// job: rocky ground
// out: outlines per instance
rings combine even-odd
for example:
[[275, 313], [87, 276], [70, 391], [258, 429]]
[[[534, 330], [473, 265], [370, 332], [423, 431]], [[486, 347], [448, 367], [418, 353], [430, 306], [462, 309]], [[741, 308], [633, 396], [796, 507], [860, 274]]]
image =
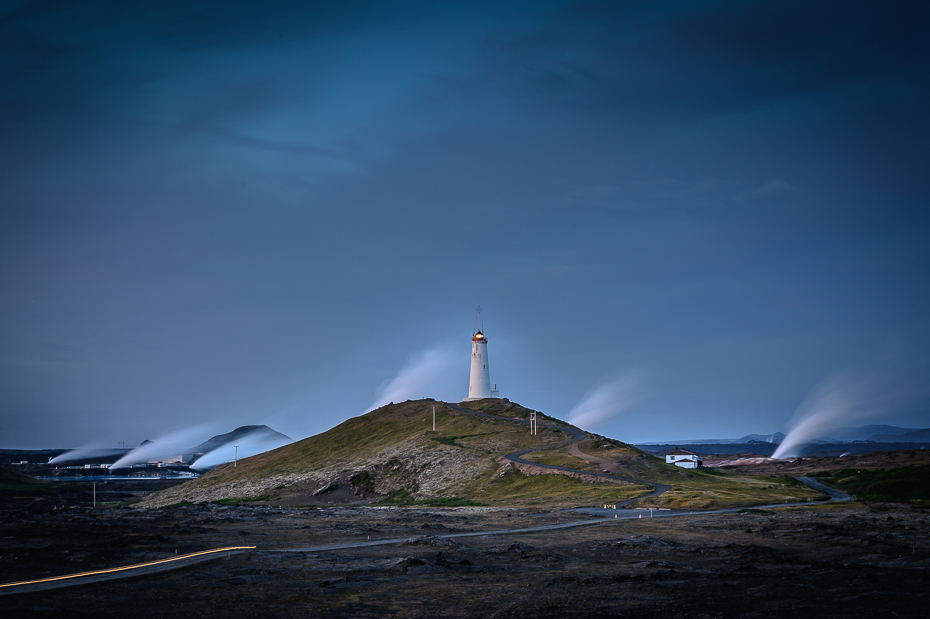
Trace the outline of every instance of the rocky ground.
[[[924, 616], [930, 578], [930, 512], [898, 504], [842, 505], [726, 515], [621, 521], [544, 533], [494, 535], [448, 540], [436, 537], [444, 533], [534, 526], [583, 516], [523, 509], [457, 508], [448, 509], [341, 507], [320, 509], [206, 505], [159, 509], [89, 507], [88, 484], [63, 484], [48, 492], [0, 490], [0, 581], [7, 582], [116, 566], [221, 546], [256, 545], [256, 550], [156, 575], [0, 598], [4, 617], [387, 617], [604, 617], [665, 615], [670, 617], [819, 616]], [[406, 537], [404, 544], [324, 552], [282, 553], [277, 550], [341, 542]], [[98, 498], [120, 500], [149, 489], [109, 486]]]

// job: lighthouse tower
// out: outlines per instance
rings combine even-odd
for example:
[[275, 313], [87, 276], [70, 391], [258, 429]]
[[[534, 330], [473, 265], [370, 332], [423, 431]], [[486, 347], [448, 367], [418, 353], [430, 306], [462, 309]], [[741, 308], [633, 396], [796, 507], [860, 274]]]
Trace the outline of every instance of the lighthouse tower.
[[472, 339], [472, 350], [469, 389], [468, 396], [464, 401], [472, 401], [492, 397], [490, 385], [488, 357], [487, 352], [487, 337], [483, 334], [480, 316], [481, 310], [480, 306], [477, 310], [479, 318], [479, 329]]

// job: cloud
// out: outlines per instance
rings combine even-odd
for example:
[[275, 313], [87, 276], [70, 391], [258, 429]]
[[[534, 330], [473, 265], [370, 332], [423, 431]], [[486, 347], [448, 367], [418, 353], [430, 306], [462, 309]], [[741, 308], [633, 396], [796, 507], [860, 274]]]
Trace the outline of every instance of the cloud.
[[737, 196], [738, 201], [744, 202], [769, 204], [786, 202], [801, 196], [801, 192], [790, 184], [780, 179], [772, 179]]

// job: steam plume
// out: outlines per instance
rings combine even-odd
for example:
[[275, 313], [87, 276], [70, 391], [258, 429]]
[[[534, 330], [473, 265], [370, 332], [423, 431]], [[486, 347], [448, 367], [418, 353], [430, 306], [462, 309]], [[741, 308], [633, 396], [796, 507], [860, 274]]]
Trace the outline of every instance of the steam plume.
[[221, 464], [232, 461], [238, 456], [239, 460], [271, 450], [293, 442], [290, 438], [263, 426], [250, 433], [228, 442], [207, 453], [195, 461], [190, 468], [199, 471], [205, 471]]
[[112, 465], [113, 469], [130, 466], [133, 464], [190, 453], [191, 448], [205, 438], [210, 436], [210, 428], [212, 424], [201, 424], [168, 434], [143, 444], [129, 452]]
[[52, 464], [80, 460], [112, 456], [123, 453], [127, 450], [121, 449], [97, 447], [92, 445], [88, 445], [80, 448], [68, 451], [53, 458], [48, 462]]
[[598, 425], [624, 412], [641, 398], [637, 394], [638, 385], [640, 381], [638, 375], [628, 375], [628, 376], [609, 382], [598, 387], [568, 413], [568, 421], [573, 425], [584, 428]]
[[856, 378], [847, 373], [836, 377], [824, 384], [812, 395], [803, 402], [791, 420], [789, 432], [773, 455], [777, 459], [800, 456], [804, 445], [816, 439], [828, 437], [831, 430], [872, 417], [883, 412], [893, 404], [888, 392], [880, 393], [875, 378]]
[[454, 384], [455, 370], [455, 362], [461, 355], [455, 355], [450, 344], [445, 346], [427, 349], [413, 355], [408, 360], [406, 364], [394, 378], [382, 384], [377, 393], [375, 402], [367, 409], [373, 410], [391, 402], [399, 402], [428, 395], [435, 396], [437, 391], [446, 391]]

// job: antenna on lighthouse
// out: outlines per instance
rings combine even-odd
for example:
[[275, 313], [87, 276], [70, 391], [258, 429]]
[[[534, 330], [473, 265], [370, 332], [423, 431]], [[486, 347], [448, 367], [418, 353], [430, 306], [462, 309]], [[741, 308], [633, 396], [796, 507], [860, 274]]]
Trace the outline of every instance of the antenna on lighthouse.
[[482, 327], [481, 316], [482, 309], [480, 305], [476, 308], [476, 311], [478, 315], [478, 320], [479, 332], [483, 331]]

